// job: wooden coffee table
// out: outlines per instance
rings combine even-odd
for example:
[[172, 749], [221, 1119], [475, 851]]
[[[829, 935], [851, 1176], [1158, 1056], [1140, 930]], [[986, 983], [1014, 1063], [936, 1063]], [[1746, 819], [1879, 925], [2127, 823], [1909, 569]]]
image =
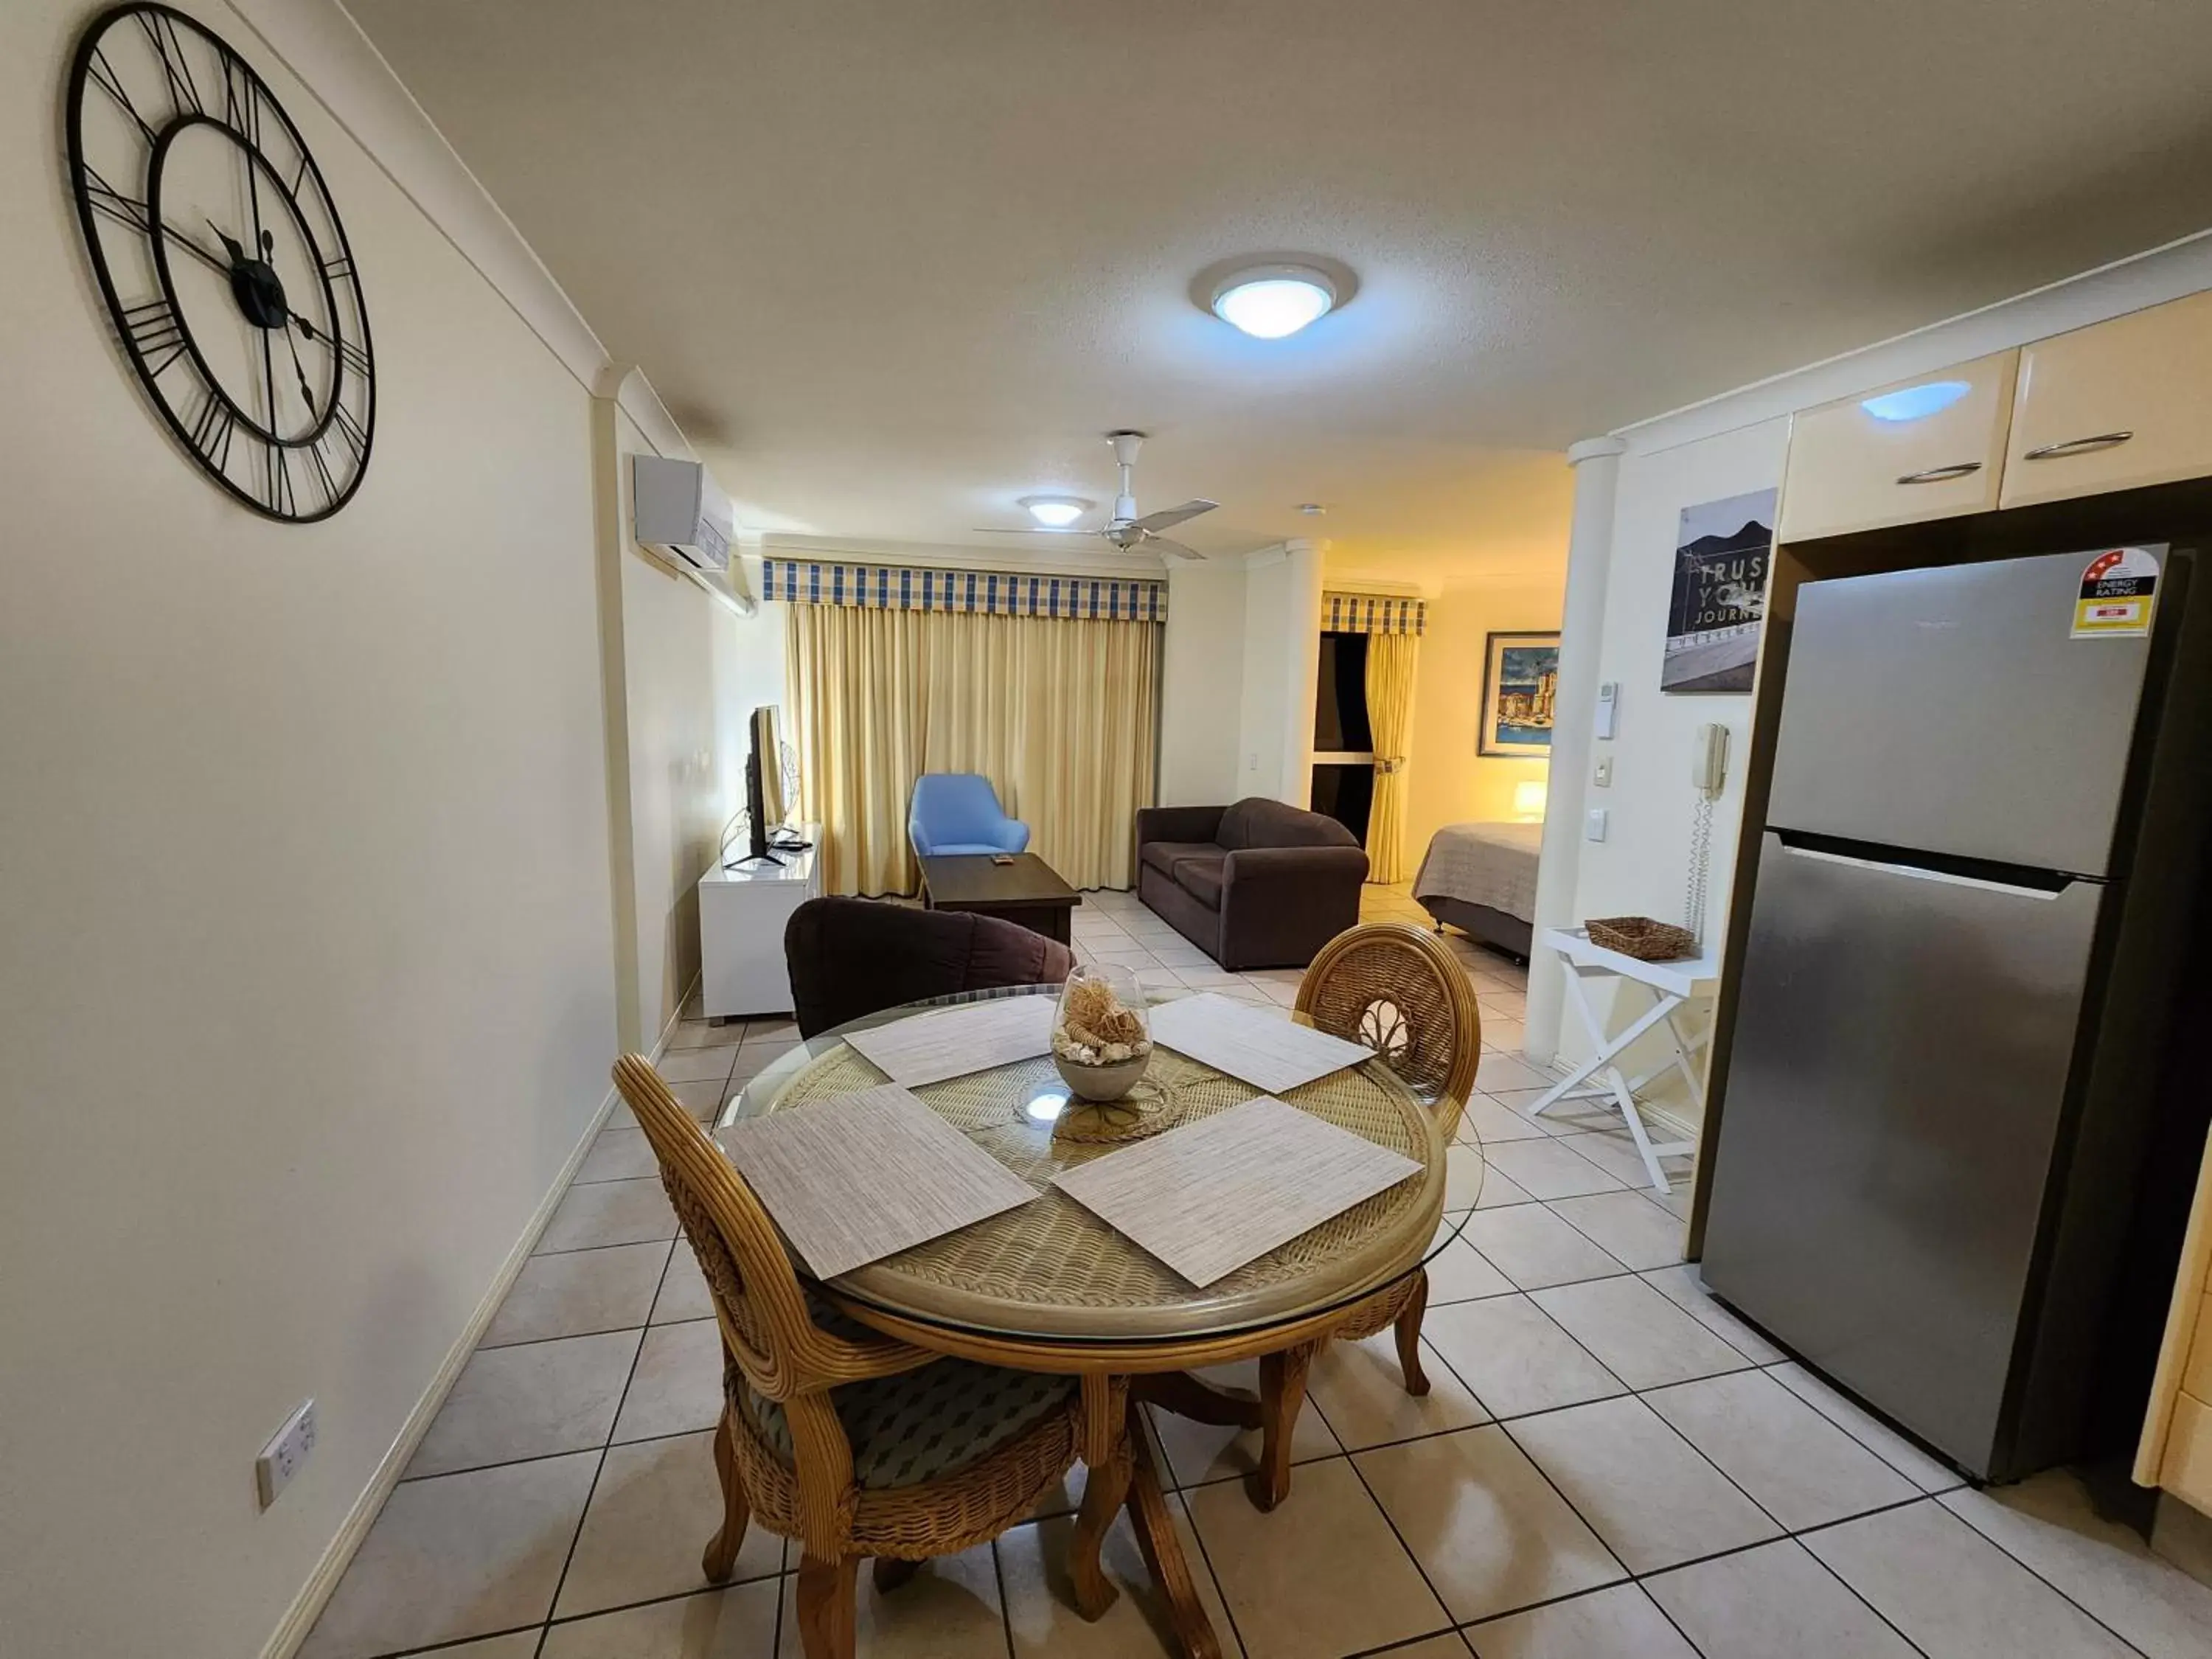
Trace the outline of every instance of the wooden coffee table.
[[921, 857], [925, 908], [990, 915], [1012, 921], [1064, 945], [1071, 944], [1071, 913], [1082, 898], [1039, 857], [1024, 852], [1002, 866], [988, 855], [935, 855]]

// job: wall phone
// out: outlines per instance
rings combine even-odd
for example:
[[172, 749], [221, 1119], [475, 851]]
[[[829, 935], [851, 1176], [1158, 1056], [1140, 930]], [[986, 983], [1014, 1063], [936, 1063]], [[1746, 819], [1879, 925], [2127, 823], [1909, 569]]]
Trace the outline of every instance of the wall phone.
[[1729, 730], [1726, 726], [1708, 723], [1698, 726], [1695, 738], [1691, 764], [1691, 782], [1708, 801], [1718, 796], [1725, 785], [1729, 744]]

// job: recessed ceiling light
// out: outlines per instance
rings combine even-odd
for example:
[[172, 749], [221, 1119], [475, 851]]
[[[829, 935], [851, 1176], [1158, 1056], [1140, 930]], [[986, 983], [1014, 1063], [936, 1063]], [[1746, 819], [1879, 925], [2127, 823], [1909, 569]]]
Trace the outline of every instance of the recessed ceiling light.
[[1863, 399], [1860, 406], [1873, 417], [1887, 422], [1904, 422], [1923, 418], [1951, 406], [1968, 394], [1972, 388], [1968, 382], [1953, 380], [1932, 381]]
[[1248, 335], [1266, 339], [1281, 338], [1299, 331], [1333, 309], [1338, 300], [1337, 285], [1324, 271], [1304, 265], [1261, 265], [1233, 271], [1215, 286], [1211, 306], [1216, 315]]
[[1077, 497], [1059, 495], [1032, 495], [1020, 498], [1018, 504], [1025, 508], [1037, 523], [1046, 527], [1059, 528], [1068, 526], [1095, 504], [1091, 501]]

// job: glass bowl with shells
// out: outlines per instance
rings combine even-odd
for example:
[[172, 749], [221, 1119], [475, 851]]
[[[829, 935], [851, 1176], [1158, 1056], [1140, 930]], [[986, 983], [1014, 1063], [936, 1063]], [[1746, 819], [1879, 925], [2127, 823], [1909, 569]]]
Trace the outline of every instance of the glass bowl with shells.
[[1142, 1079], [1153, 1053], [1145, 995], [1133, 974], [1117, 966], [1078, 964], [1060, 991], [1051, 1033], [1052, 1054], [1061, 1077], [1077, 1099], [1093, 1103], [1119, 1101]]

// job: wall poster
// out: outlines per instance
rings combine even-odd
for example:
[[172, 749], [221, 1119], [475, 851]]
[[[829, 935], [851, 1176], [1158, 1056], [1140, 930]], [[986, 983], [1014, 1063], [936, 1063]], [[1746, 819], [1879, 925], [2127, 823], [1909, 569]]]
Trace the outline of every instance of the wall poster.
[[1685, 507], [1680, 514], [1661, 689], [1668, 693], [1739, 693], [1750, 691], [1764, 620], [1778, 491], [1771, 489]]

